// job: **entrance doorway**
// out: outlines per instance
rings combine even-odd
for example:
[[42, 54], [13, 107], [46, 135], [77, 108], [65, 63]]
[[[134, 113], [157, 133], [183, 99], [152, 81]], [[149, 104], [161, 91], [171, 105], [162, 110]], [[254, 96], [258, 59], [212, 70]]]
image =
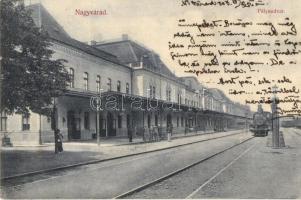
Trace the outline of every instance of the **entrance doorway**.
[[114, 119], [113, 114], [109, 112], [108, 112], [107, 116], [108, 136], [116, 136], [116, 119]]
[[80, 129], [81, 131], [80, 122], [80, 118], [76, 118], [75, 115], [74, 111], [68, 111], [67, 116], [67, 122], [68, 136], [68, 140], [76, 139], [80, 139], [81, 138], [81, 134]]
[[[99, 136], [102, 137], [106, 137], [106, 118], [103, 118], [102, 114], [100, 112], [99, 114], [99, 119], [98, 117], [99, 121], [99, 126], [98, 128], [96, 123], [96, 126], [95, 124], [96, 129], [96, 133], [98, 133], [99, 133]], [[95, 121], [97, 122], [97, 117], [95, 117]], [[96, 138], [97, 138], [97, 134], [96, 134]], [[98, 130], [99, 127], [99, 131]]]

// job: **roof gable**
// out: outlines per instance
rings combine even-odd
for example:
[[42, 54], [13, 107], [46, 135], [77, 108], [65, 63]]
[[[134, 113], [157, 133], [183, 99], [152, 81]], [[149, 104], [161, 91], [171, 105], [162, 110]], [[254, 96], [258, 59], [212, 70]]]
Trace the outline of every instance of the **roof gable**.
[[32, 10], [32, 17], [36, 25], [40, 27], [47, 32], [50, 38], [54, 40], [87, 53], [103, 59], [114, 63], [120, 64], [120, 63], [116, 56], [109, 53], [93, 47], [89, 45], [74, 39], [70, 37], [67, 33], [52, 16], [42, 5], [43, 4], [34, 4], [29, 6], [25, 8]]
[[131, 64], [133, 68], [138, 67], [140, 67], [140, 63], [141, 61], [143, 63], [143, 67], [151, 70], [156, 72], [164, 74], [170, 77], [176, 78], [176, 77], [162, 61], [159, 56], [159, 55], [154, 52], [146, 47], [131, 40], [121, 40], [112, 42], [104, 43], [99, 43], [95, 45], [93, 45], [97, 48], [110, 53], [116, 55], [120, 62], [126, 65], [130, 65]]

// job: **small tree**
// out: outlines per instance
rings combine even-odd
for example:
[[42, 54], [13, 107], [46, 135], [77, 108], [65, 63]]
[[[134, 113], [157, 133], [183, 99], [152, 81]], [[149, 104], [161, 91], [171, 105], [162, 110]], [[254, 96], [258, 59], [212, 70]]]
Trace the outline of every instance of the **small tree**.
[[61, 59], [53, 59], [53, 51], [48, 48], [51, 46], [51, 41], [47, 33], [41, 28], [35, 26], [30, 10], [25, 9], [24, 5], [15, 0], [1, 0], [0, 5], [1, 25], [0, 29], [1, 35], [1, 45], [2, 67], [3, 81], [1, 85], [2, 89], [2, 103], [1, 108], [10, 113], [14, 112], [22, 114], [30, 111], [50, 116], [50, 109], [44, 109], [51, 106], [53, 97], [57, 97], [64, 93], [70, 78], [64, 66], [65, 60]]

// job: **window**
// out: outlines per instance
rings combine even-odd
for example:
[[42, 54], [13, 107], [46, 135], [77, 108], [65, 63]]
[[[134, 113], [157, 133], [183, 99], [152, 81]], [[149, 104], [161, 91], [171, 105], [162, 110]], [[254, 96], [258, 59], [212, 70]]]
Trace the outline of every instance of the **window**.
[[111, 78], [108, 78], [108, 84], [107, 82], [108, 90], [109, 91], [111, 91], [112, 87], [112, 82]]
[[70, 83], [69, 84], [70, 88], [74, 88], [74, 69], [72, 68], [69, 69]]
[[153, 85], [153, 97], [155, 100], [156, 96], [156, 89]]
[[150, 84], [149, 89], [149, 98], [152, 98], [153, 91], [152, 90], [152, 86]]
[[166, 99], [167, 101], [171, 101], [171, 90], [168, 86], [166, 89]]
[[25, 114], [23, 115], [22, 116], [22, 129], [23, 131], [30, 130], [30, 115], [29, 114]]
[[121, 92], [121, 83], [118, 79], [117, 84], [117, 92]]
[[89, 89], [89, 84], [88, 86], [89, 78], [89, 74], [86, 72], [84, 72], [84, 89], [87, 90]]
[[7, 129], [7, 117], [6, 112], [2, 112], [1, 114], [0, 112], [0, 131], [6, 131]]
[[84, 112], [84, 128], [87, 130], [91, 129], [90, 128], [90, 123], [89, 112]]
[[96, 91], [99, 92], [100, 92], [101, 86], [101, 78], [98, 74], [97, 76], [96, 81]]
[[122, 116], [120, 115], [118, 115], [118, 128], [122, 128]]
[[126, 83], [126, 93], [129, 94], [129, 83]]
[[177, 127], [179, 127], [179, 117], [177, 117]]

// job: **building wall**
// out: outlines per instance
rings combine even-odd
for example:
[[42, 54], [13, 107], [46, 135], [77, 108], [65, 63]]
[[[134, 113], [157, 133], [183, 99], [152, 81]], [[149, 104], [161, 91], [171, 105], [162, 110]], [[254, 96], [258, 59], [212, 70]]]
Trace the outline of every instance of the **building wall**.
[[[31, 112], [29, 116], [29, 120], [30, 128], [29, 130], [23, 130], [22, 123], [22, 115], [18, 114], [14, 114], [10, 115], [7, 116], [7, 132], [5, 133], [11, 140], [14, 145], [24, 145], [28, 144], [33, 145], [38, 145], [39, 143], [40, 120], [40, 115]], [[1, 139], [4, 135], [4, 133], [1, 133]]]
[[[203, 97], [206, 110], [213, 110], [221, 113], [225, 112], [232, 115], [245, 116], [245, 113], [249, 111], [248, 108], [239, 104], [214, 99], [210, 93], [205, 92], [205, 96], [200, 92], [201, 84], [194, 81], [185, 85], [180, 79], [176, 80], [172, 77], [168, 77], [153, 72], [146, 69], [131, 69], [121, 65], [115, 64], [66, 46], [62, 44], [54, 44], [52, 47], [55, 52], [54, 58], [61, 58], [67, 60], [66, 69], [74, 68], [74, 86], [71, 90], [84, 92], [84, 74], [86, 71], [89, 75], [88, 83], [89, 89], [87, 90], [96, 92], [96, 81], [97, 75], [101, 75], [101, 87], [104, 91], [108, 91], [108, 78], [111, 78], [111, 83], [112, 91], [117, 91], [117, 81], [121, 81], [121, 92], [126, 94], [126, 83], [129, 83], [129, 93], [137, 96], [149, 97], [148, 89], [152, 86], [156, 87], [155, 95], [156, 99], [168, 101], [166, 90], [169, 88], [171, 92], [170, 97], [171, 102], [178, 103], [178, 93], [181, 93], [181, 103], [193, 107], [203, 108]], [[225, 122], [219, 122], [223, 120], [207, 116], [198, 117], [195, 113], [191, 113], [167, 111], [162, 111], [156, 112], [136, 112], [126, 111], [129, 113], [112, 112], [112, 117], [116, 122], [120, 114], [123, 122], [121, 127], [116, 126], [116, 136], [127, 136], [128, 132], [127, 123], [127, 115], [130, 115], [133, 124], [139, 131], [144, 127], [146, 132], [153, 126], [155, 126], [155, 116], [158, 115], [158, 123], [161, 127], [163, 132], [166, 132], [167, 119], [170, 115], [174, 130], [174, 134], [186, 132], [188, 129], [195, 128], [208, 131], [211, 130], [223, 130], [225, 125], [230, 128], [229, 123], [232, 119]], [[56, 103], [58, 110], [57, 125], [64, 137], [64, 140], [68, 140], [68, 112], [73, 111], [75, 115], [79, 120], [80, 136], [80, 140], [90, 140], [96, 135], [96, 111], [92, 110], [90, 106], [89, 98], [81, 98], [66, 96], [57, 98]], [[49, 118], [33, 113], [31, 113], [30, 120], [30, 131], [22, 131], [22, 116], [15, 114], [8, 117], [7, 133], [11, 139], [14, 145], [31, 144], [38, 144], [40, 132], [42, 142], [53, 142], [55, 137], [51, 128], [51, 123]], [[89, 113], [89, 124], [88, 128], [84, 128], [84, 113]], [[102, 112], [101, 117], [106, 118], [108, 113]], [[150, 116], [150, 128], [148, 126], [148, 116]]]
[[[136, 69], [133, 73], [133, 94], [146, 97], [150, 97], [150, 86], [155, 86], [155, 95], [156, 99], [167, 101], [167, 87], [171, 92], [170, 98], [171, 96], [171, 102], [178, 103], [178, 93], [183, 94], [181, 95], [182, 101], [181, 99], [182, 104], [185, 104], [185, 98], [189, 103], [192, 107], [192, 102], [195, 102], [194, 106], [198, 104], [195, 104], [202, 101], [198, 97], [202, 95], [198, 95], [192, 90], [187, 90], [185, 85], [178, 80], [177, 82], [171, 78], [152, 72], [146, 69]], [[201, 103], [198, 103], [199, 107], [202, 107]]]
[[65, 64], [68, 71], [72, 67], [74, 70], [74, 88], [77, 89], [84, 90], [84, 74], [86, 71], [89, 75], [88, 83], [90, 91], [97, 91], [96, 86], [96, 79], [98, 74], [101, 78], [101, 87], [104, 91], [108, 91], [108, 78], [110, 78], [112, 82], [112, 91], [117, 91], [117, 80], [121, 81], [121, 92], [126, 93], [126, 83], [130, 84], [129, 85], [130, 92], [131, 94], [131, 69], [127, 67], [109, 62], [95, 56], [90, 55], [75, 49], [58, 43], [54, 43], [52, 47], [55, 53], [54, 56], [55, 59], [64, 59], [69, 62]]

